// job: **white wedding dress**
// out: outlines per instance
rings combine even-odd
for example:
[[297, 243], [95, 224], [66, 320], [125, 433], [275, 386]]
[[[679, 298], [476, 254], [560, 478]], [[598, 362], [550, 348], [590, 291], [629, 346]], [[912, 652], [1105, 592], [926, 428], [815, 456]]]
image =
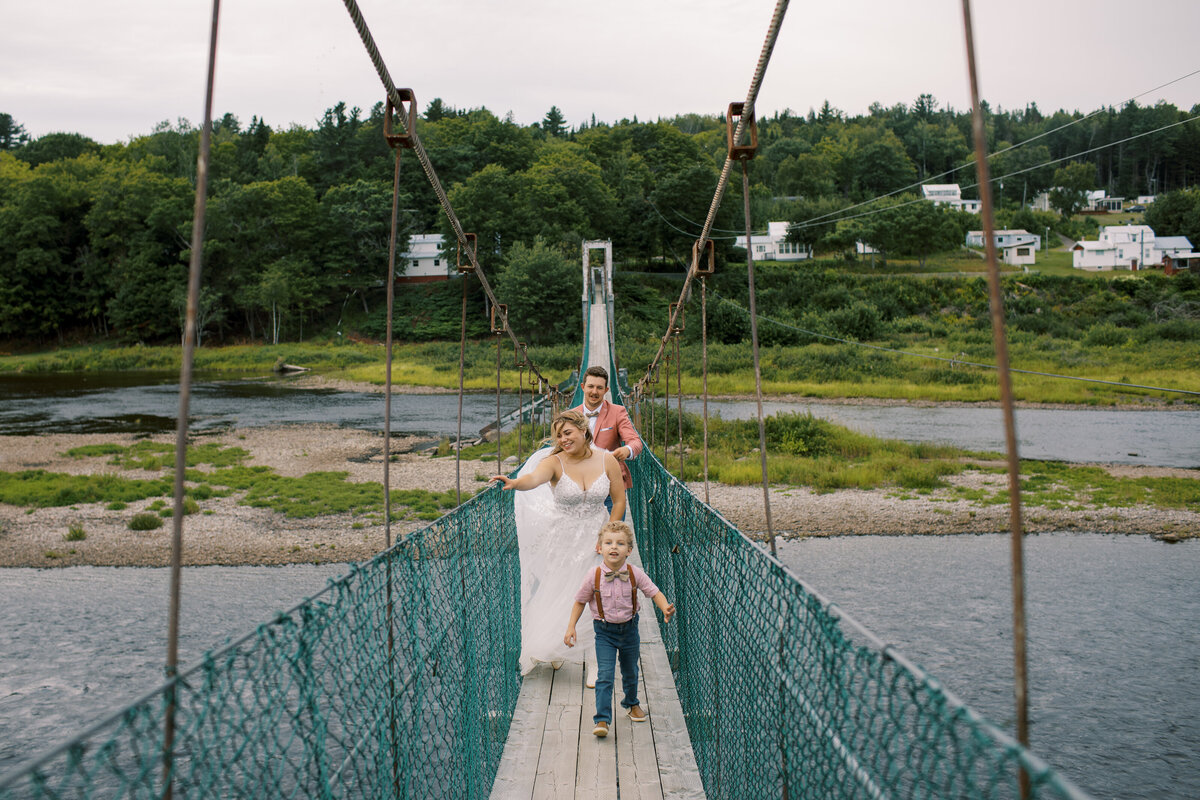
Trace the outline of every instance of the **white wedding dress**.
[[[547, 483], [528, 491], [517, 491], [514, 502], [521, 572], [521, 649], [519, 661], [522, 674], [527, 674], [540, 662], [560, 661], [582, 663], [593, 644], [594, 634], [587, 611], [576, 626], [577, 637], [576, 646], [569, 648], [562, 642], [576, 594], [587, 572], [603, 562], [595, 550], [599, 528], [610, 518], [604, 503], [610, 492], [609, 479], [604, 471], [585, 489], [574, 482], [565, 472], [554, 488]], [[529, 474], [550, 452], [550, 448], [543, 448], [530, 457], [518, 474]], [[593, 446], [593, 458], [603, 461], [607, 451]]]

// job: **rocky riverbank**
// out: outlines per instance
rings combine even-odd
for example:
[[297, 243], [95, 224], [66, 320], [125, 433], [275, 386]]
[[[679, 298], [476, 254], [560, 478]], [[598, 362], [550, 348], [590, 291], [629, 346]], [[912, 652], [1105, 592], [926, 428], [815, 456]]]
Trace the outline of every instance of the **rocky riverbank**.
[[[385, 547], [385, 532], [380, 515], [337, 514], [298, 520], [269, 509], [240, 505], [237, 495], [203, 500], [200, 513], [188, 515], [184, 524], [185, 564], [274, 564], [365, 560]], [[780, 487], [771, 490], [771, 514], [776, 534], [787, 537], [875, 534], [892, 535], [932, 535], [1001, 532], [1009, 528], [1007, 506], [981, 506], [939, 491], [912, 497], [890, 489], [850, 490], [818, 494], [801, 487]], [[169, 564], [172, 522], [152, 531], [129, 531], [128, 520], [153, 502], [153, 498], [110, 511], [101, 503], [32, 509], [0, 503], [0, 566], [46, 567], [84, 564], [158, 566]], [[198, 437], [197, 441], [240, 447], [249, 452], [246, 465], [269, 467], [282, 476], [298, 476], [321, 471], [347, 472], [349, 481], [372, 482], [382, 480], [382, 435], [324, 424], [273, 428], [251, 428]], [[1200, 512], [1142, 507], [1078, 511], [1025, 509], [1026, 530], [1033, 532], [1068, 530], [1178, 538], [1200, 533]], [[99, 443], [133, 444], [133, 436], [90, 434], [0, 437], [0, 471], [42, 470], [73, 474], [111, 473], [129, 478], [155, 477], [161, 473], [112, 466], [104, 456], [79, 459], [64, 455], [69, 449]], [[454, 490], [459, 483], [464, 493], [479, 491], [495, 469], [495, 462], [463, 461], [458, 474], [455, 460], [412, 450], [416, 440], [393, 439], [389, 481], [393, 489]], [[731, 522], [750, 535], [762, 535], [766, 528], [761, 487], [739, 487], [711, 484], [709, 503]], [[1129, 476], [1197, 476], [1196, 471], [1110, 465], [1109, 472]], [[1004, 475], [970, 471], [950, 479], [954, 483], [975, 487], [1003, 485]], [[393, 540], [428, 523], [400, 522], [390, 526]], [[81, 527], [86, 538], [67, 541], [71, 525]], [[705, 487], [697, 482], [688, 487], [703, 500]], [[158, 436], [153, 440], [171, 443], [174, 436]]]

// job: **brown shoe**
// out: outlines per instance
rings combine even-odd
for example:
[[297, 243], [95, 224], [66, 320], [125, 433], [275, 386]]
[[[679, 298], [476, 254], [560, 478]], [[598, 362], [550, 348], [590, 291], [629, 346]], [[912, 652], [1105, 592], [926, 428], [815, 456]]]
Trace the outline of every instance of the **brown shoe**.
[[608, 734], [608, 723], [605, 721], [600, 721], [594, 724], [593, 734], [598, 738], [605, 738]]
[[628, 715], [633, 722], [644, 722], [648, 720], [648, 714], [638, 705], [628, 708]]

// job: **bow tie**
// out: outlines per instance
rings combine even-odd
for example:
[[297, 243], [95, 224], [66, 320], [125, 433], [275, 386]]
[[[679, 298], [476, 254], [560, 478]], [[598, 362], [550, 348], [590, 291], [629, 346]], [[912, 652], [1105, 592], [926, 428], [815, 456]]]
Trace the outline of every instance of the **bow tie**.
[[595, 412], [584, 412], [586, 418], [591, 418], [597, 417], [600, 412], [598, 408]]
[[607, 581], [618, 580], [628, 582], [629, 578], [627, 570], [621, 570], [619, 571], [605, 571], [605, 580]]

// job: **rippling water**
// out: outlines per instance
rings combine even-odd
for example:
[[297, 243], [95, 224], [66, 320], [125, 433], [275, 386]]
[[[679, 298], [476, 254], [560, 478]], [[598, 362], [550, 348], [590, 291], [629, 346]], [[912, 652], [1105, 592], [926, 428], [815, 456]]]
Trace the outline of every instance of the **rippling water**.
[[[1200, 540], [1171, 546], [1145, 537], [1059, 533], [1025, 538], [1029, 705], [1032, 749], [1097, 798], [1145, 798], [1189, 800], [1200, 797], [1200, 624]], [[1010, 732], [1014, 732], [1013, 665], [1009, 539], [1006, 535], [949, 537], [843, 537], [779, 543], [779, 556], [799, 577], [936, 677], [964, 701]]]
[[[73, 567], [62, 569], [0, 569], [0, 774], [40, 753], [164, 683], [169, 582], [169, 569]], [[256, 624], [322, 590], [327, 579], [347, 572], [344, 563], [271, 567], [189, 567], [183, 572], [179, 648], [180, 665], [194, 664], [203, 652], [253, 629]]]
[[[0, 376], [0, 435], [29, 435], [47, 432], [66, 433], [150, 433], [174, 430], [179, 400], [177, 378], [145, 373], [70, 374], [66, 375]], [[295, 387], [286, 379], [198, 380], [192, 389], [189, 426], [194, 430], [315, 423], [330, 423], [356, 429], [383, 430], [384, 394]], [[392, 395], [393, 433], [435, 437], [457, 434], [458, 394]], [[495, 394], [468, 394], [463, 399], [463, 436], [472, 436], [497, 418]], [[516, 395], [501, 395], [501, 414], [516, 408]]]
[[[65, 375], [0, 375], [0, 435], [26, 435], [46, 432], [147, 433], [174, 430], [178, 404], [177, 378], [159, 373], [88, 373]], [[1021, 457], [1080, 462], [1102, 462], [1190, 468], [1200, 467], [1200, 410], [1017, 409], [1016, 420]], [[190, 427], [198, 430], [321, 422], [368, 430], [382, 430], [383, 398], [381, 394], [295, 387], [290, 379], [206, 379], [200, 375], [193, 389]], [[988, 407], [927, 407], [904, 405], [850, 405], [769, 401], [764, 404], [765, 413], [807, 412], [868, 434], [912, 442], [942, 442], [973, 450], [1003, 451], [1004, 441], [1000, 409]], [[398, 434], [437, 437], [457, 434], [458, 399], [456, 394], [420, 395], [394, 394], [392, 430]], [[463, 434], [470, 437], [497, 418], [495, 394], [469, 394], [463, 400]], [[711, 400], [709, 413], [729, 419], [755, 418], [755, 402]], [[514, 394], [501, 394], [502, 415], [517, 407]], [[701, 401], [685, 399], [684, 408], [699, 413]]]
[[[1190, 800], [1200, 796], [1200, 682], [1195, 681], [1200, 655], [1200, 541], [1168, 545], [1143, 537], [1045, 533], [1025, 540], [1032, 749], [1096, 797]], [[54, 745], [159, 684], [165, 650], [167, 569], [78, 567], [52, 570], [11, 569], [0, 572], [0, 773]], [[933, 674], [963, 700], [1007, 730], [1013, 729], [1011, 617], [1007, 535], [938, 537], [845, 537], [780, 543], [780, 558], [812, 587]], [[184, 570], [180, 662], [192, 664], [203, 651], [311, 595], [347, 567], [336, 565], [275, 567], [201, 567]]]

